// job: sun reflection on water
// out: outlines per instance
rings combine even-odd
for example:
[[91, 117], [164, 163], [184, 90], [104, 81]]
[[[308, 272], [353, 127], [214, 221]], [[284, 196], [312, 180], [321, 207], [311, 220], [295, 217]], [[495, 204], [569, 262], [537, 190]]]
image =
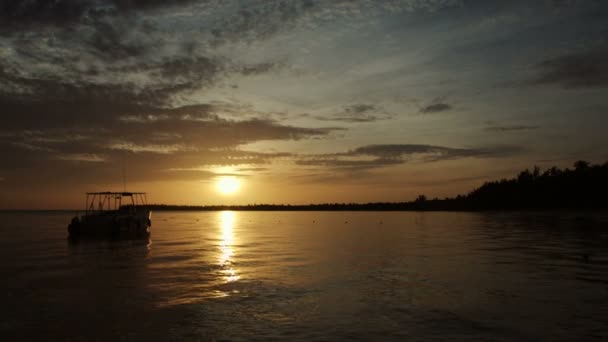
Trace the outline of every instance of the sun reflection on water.
[[226, 282], [233, 282], [239, 280], [240, 277], [232, 266], [232, 258], [234, 254], [233, 245], [234, 247], [234, 232], [233, 232], [236, 220], [236, 213], [232, 211], [221, 211], [220, 216], [221, 239], [220, 248], [221, 254], [219, 258], [219, 263], [223, 268], [224, 278]]

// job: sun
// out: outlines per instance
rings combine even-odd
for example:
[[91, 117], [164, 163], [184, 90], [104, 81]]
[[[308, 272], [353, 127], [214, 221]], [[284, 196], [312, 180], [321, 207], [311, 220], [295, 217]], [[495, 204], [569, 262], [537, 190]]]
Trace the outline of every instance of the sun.
[[240, 182], [239, 181], [236, 177], [232, 176], [222, 176], [224, 177], [220, 177], [217, 181], [217, 188], [219, 192], [226, 195], [230, 195], [235, 193], [239, 190], [240, 186]]

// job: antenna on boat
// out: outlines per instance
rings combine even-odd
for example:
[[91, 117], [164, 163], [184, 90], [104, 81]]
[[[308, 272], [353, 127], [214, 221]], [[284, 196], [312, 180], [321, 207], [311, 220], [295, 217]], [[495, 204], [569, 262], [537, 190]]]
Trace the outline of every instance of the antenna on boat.
[[126, 157], [126, 153], [123, 149], [122, 167], [123, 185], [123, 192], [126, 192]]

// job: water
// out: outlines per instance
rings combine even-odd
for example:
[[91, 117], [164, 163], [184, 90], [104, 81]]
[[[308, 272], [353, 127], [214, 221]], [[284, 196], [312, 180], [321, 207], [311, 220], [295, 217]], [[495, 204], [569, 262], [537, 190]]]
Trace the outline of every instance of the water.
[[0, 297], [0, 339], [4, 341], [25, 340], [62, 340], [79, 341], [102, 340], [190, 340], [210, 341], [233, 340], [296, 340], [305, 341], [370, 340], [421, 341], [436, 340], [536, 341], [543, 340], [583, 341], [608, 341], [608, 216], [596, 214], [517, 213], [313, 212], [154, 212], [151, 242], [93, 242], [70, 244], [66, 239], [66, 227], [72, 215], [68, 213], [0, 213]]

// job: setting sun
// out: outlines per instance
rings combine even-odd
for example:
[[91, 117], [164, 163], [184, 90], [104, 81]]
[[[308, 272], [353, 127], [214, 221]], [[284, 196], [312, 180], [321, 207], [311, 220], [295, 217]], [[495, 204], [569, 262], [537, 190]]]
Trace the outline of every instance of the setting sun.
[[219, 178], [217, 181], [217, 188], [220, 193], [228, 195], [236, 193], [239, 190], [240, 184], [239, 180], [235, 177], [231, 176], [226, 176]]

